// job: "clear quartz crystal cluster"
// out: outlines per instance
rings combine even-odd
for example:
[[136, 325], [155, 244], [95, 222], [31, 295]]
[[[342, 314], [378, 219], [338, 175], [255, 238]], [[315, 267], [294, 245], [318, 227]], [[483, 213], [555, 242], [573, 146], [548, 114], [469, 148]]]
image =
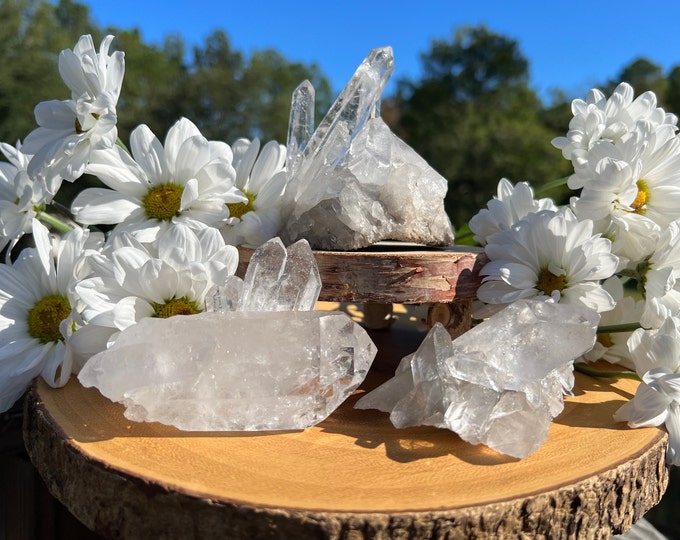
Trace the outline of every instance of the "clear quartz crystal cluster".
[[391, 422], [398, 428], [420, 425], [429, 425], [450, 429], [471, 444], [484, 444], [502, 453], [522, 459], [537, 450], [544, 442], [551, 422], [563, 409], [563, 394], [573, 387], [573, 360], [593, 347], [600, 315], [585, 307], [532, 300], [519, 300], [453, 341], [442, 325], [435, 325], [416, 352], [402, 359], [394, 377], [359, 400], [355, 407], [362, 409], [378, 409], [390, 413]]
[[234, 276], [205, 301], [214, 311], [165, 319], [147, 318], [123, 331], [109, 349], [92, 357], [80, 372], [79, 379], [85, 387], [95, 386], [107, 397], [126, 406], [125, 417], [135, 421], [156, 421], [190, 431], [303, 429], [322, 421], [342, 403], [363, 380], [376, 353], [376, 348], [364, 330], [344, 313], [313, 311], [321, 286], [318, 271], [309, 245], [304, 240], [286, 249], [278, 238], [266, 243], [254, 253], [243, 282]]
[[443, 200], [447, 190], [447, 181], [427, 164], [420, 156], [393, 133], [380, 117], [380, 96], [393, 71], [393, 57], [391, 47], [374, 49], [359, 67], [318, 127], [314, 131], [314, 88], [307, 80], [294, 91], [289, 125], [287, 167], [288, 180], [283, 203], [284, 225], [282, 235], [287, 244], [304, 237], [315, 249], [348, 250], [365, 247], [384, 239], [400, 240], [431, 245], [451, 245], [454, 239], [450, 222], [444, 209]]

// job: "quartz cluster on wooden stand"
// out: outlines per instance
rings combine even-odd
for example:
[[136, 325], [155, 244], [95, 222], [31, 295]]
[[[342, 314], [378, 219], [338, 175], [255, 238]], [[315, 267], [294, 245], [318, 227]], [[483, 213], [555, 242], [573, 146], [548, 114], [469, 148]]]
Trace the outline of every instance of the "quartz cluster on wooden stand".
[[392, 48], [386, 47], [371, 51], [318, 126], [314, 130], [314, 111], [315, 93], [311, 83], [305, 81], [294, 91], [289, 127], [286, 170], [288, 178], [283, 205], [284, 226], [281, 235], [287, 244], [301, 238], [307, 239], [313, 248], [327, 250], [351, 250], [366, 247], [385, 239], [444, 246], [453, 244], [454, 234], [443, 204], [448, 185], [446, 180], [409, 146], [394, 134], [380, 117], [380, 100], [382, 92], [394, 69]]

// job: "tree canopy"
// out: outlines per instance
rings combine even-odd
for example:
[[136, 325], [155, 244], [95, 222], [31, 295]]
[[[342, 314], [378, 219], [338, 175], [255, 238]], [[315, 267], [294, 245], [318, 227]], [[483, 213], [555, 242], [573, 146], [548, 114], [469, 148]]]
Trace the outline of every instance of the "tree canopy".
[[[273, 49], [257, 50], [248, 55], [233, 46], [226, 31], [218, 28], [190, 51], [180, 35], [167, 35], [161, 45], [144, 43], [139, 29], [101, 28], [92, 22], [88, 7], [73, 0], [0, 0], [0, 55], [0, 140], [12, 143], [23, 138], [36, 126], [32, 110], [39, 101], [68, 98], [68, 90], [59, 77], [57, 66], [58, 51], [73, 47], [80, 35], [90, 33], [97, 44], [108, 33], [116, 35], [113, 48], [125, 51], [126, 71], [118, 107], [118, 132], [124, 143], [135, 126], [144, 123], [162, 140], [170, 126], [183, 116], [195, 122], [207, 138], [232, 142], [239, 137], [274, 139], [285, 144], [292, 89], [308, 78], [317, 90], [317, 119], [323, 116], [335, 96], [319, 65], [292, 62]], [[531, 87], [529, 64], [518, 42], [480, 25], [457, 28], [450, 39], [436, 39], [422, 55], [423, 75], [418, 80], [399, 80], [396, 96], [386, 96], [382, 115], [392, 128], [448, 180], [449, 190], [445, 204], [455, 226], [460, 228], [494, 195], [498, 181], [504, 176], [514, 182], [528, 180], [535, 187], [568, 174], [571, 166], [549, 142], [568, 130], [571, 97], [557, 89], [550, 103], [545, 104]], [[623, 79], [633, 85], [638, 94], [649, 89], [657, 94], [659, 105], [674, 113], [680, 111], [680, 64], [667, 72], [648, 58], [635, 58], [614, 79], [604, 80], [600, 87], [607, 95]], [[563, 202], [560, 191], [549, 194]]]
[[72, 48], [81, 34], [91, 34], [97, 45], [106, 34], [116, 35], [113, 48], [125, 51], [126, 69], [120, 100], [117, 106], [119, 135], [126, 142], [130, 131], [140, 124], [147, 124], [161, 140], [170, 126], [184, 115], [196, 123], [206, 137], [231, 142], [238, 137], [274, 139], [285, 143], [291, 95], [295, 87], [306, 78], [316, 87], [319, 113], [328, 108], [331, 98], [330, 84], [318, 66], [291, 62], [274, 50], [254, 51], [250, 57], [233, 48], [224, 30], [216, 30], [200, 45], [188, 51], [181, 35], [168, 35], [161, 46], [143, 42], [139, 29], [100, 28], [92, 22], [89, 7], [71, 0], [60, 0], [56, 4], [43, 0], [0, 0], [0, 53], [3, 59], [0, 69], [0, 140], [11, 142], [25, 137], [35, 126], [33, 109], [39, 101], [69, 98], [69, 91], [61, 80], [57, 69], [58, 53], [65, 48]]
[[418, 81], [401, 81], [397, 102], [400, 114], [395, 126], [398, 132], [437, 170], [450, 182], [445, 205], [455, 225], [460, 228], [494, 194], [498, 181], [504, 176], [514, 182], [525, 180], [537, 185], [566, 174], [569, 165], [549, 143], [557, 134], [546, 118], [542, 103], [529, 85], [529, 65], [515, 40], [496, 34], [482, 26], [458, 28], [451, 42], [435, 41], [429, 51], [423, 55], [424, 77]]

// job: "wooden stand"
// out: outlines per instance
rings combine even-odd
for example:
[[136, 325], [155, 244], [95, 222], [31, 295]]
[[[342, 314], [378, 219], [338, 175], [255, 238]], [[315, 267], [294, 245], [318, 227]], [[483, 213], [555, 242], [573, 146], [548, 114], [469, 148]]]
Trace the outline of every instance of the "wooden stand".
[[[52, 492], [84, 524], [108, 538], [145, 539], [289, 538], [293, 539], [492, 538], [604, 539], [626, 530], [660, 499], [669, 481], [665, 458], [668, 437], [661, 428], [631, 429], [611, 419], [617, 408], [634, 395], [637, 383], [627, 380], [611, 383], [576, 374], [575, 397], [567, 398], [565, 410], [553, 424], [543, 448], [522, 461], [465, 442], [448, 430], [425, 427], [396, 430], [385, 413], [353, 409], [357, 398], [393, 373], [372, 371], [361, 388], [323, 423], [304, 431], [239, 433], [191, 433], [155, 423], [127, 422], [121, 405], [110, 402], [94, 389], [85, 389], [75, 380], [57, 391], [38, 381], [26, 399], [24, 434], [27, 451]], [[469, 327], [469, 309], [478, 283], [483, 254], [443, 250], [412, 253], [317, 253], [323, 284], [321, 301], [376, 303], [372, 317], [381, 321], [393, 303], [430, 304], [428, 324], [443, 320], [457, 332]], [[389, 370], [425, 336], [395, 323], [390, 329], [371, 332], [383, 360], [373, 365]]]
[[[24, 436], [32, 460], [52, 492], [80, 521], [107, 538], [145, 539], [154, 538], [293, 538], [297, 539], [440, 538], [504, 538], [605, 539], [627, 529], [660, 499], [667, 486], [668, 470], [664, 464], [668, 435], [656, 428], [634, 430], [612, 420], [612, 413], [634, 394], [636, 383], [626, 379], [610, 385], [577, 373], [576, 393], [550, 429], [548, 440], [539, 451], [523, 460], [512, 459], [480, 446], [471, 446], [447, 430], [424, 427], [396, 430], [385, 413], [352, 409], [362, 389], [320, 425], [303, 431], [268, 433], [189, 433], [155, 423], [131, 423], [123, 417], [123, 408], [73, 381], [58, 391], [39, 382], [28, 395]], [[367, 389], [383, 380], [373, 373], [365, 383]]]
[[[388, 327], [391, 304], [426, 304], [431, 308], [426, 320], [431, 327], [436, 322], [443, 324], [453, 338], [457, 337], [470, 328], [471, 322], [472, 304], [481, 280], [479, 273], [487, 259], [482, 249], [466, 247], [419, 249], [408, 248], [395, 249], [400, 243], [380, 243], [369, 250], [350, 252], [314, 251], [323, 286], [318, 300], [333, 302], [356, 302], [365, 304], [367, 315], [366, 326], [374, 330]], [[239, 248], [240, 261], [237, 274], [244, 275], [254, 250], [246, 248]]]

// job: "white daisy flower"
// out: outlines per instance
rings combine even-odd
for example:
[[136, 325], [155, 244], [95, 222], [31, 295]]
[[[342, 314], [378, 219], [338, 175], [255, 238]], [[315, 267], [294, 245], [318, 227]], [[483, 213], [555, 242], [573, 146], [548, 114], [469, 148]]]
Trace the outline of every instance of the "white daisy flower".
[[636, 276], [643, 292], [645, 303], [644, 311], [640, 323], [645, 328], [659, 328], [668, 317], [677, 316], [680, 311], [680, 220], [675, 220], [661, 234], [654, 251], [650, 257], [639, 263], [636, 269]]
[[260, 143], [258, 139], [253, 140], [239, 139], [232, 146], [234, 155], [233, 165], [236, 170], [235, 185], [247, 199], [246, 201], [228, 204], [229, 218], [221, 230], [226, 242], [232, 245], [241, 245], [256, 247], [277, 235], [281, 226], [281, 198], [286, 186], [285, 164], [286, 160], [286, 147], [274, 141], [267, 143], [258, 157]]
[[491, 236], [485, 250], [490, 261], [482, 268], [483, 282], [477, 293], [478, 298], [485, 303], [506, 304], [522, 298], [537, 297], [564, 303], [582, 304], [598, 312], [612, 310], [615, 305], [613, 298], [601, 285], [599, 281], [611, 277], [617, 269], [618, 259], [611, 251], [611, 242], [592, 231], [593, 225], [590, 220], [578, 221], [569, 209], [557, 212], [546, 210], [528, 215], [509, 229], [497, 233]]
[[635, 396], [621, 407], [614, 415], [616, 421], [626, 421], [631, 428], [657, 426], [665, 423], [669, 436], [669, 447], [666, 461], [672, 465], [680, 465], [680, 320], [674, 317], [669, 317], [658, 330], [636, 330], [630, 338], [628, 343], [637, 373], [642, 379]]
[[127, 233], [113, 236], [100, 255], [92, 257], [90, 275], [75, 285], [76, 292], [85, 305], [82, 314], [85, 325], [73, 335], [71, 342], [78, 355], [76, 369], [80, 368], [89, 357], [113, 343], [118, 332], [146, 317], [166, 318], [171, 316], [193, 314], [205, 311], [205, 295], [216, 285], [223, 285], [228, 276], [234, 275], [238, 262], [238, 252], [234, 246], [227, 246], [216, 228], [192, 229], [181, 223], [166, 229], [159, 237], [155, 247], [144, 246]]
[[[40, 373], [48, 384], [55, 387], [62, 386], [68, 381], [72, 366], [72, 352], [68, 339], [74, 328], [74, 309], [78, 303], [72, 286], [83, 270], [82, 261], [87, 248], [88, 230], [76, 229], [66, 234], [55, 248], [50, 238], [47, 229], [35, 219], [32, 226], [36, 248], [24, 249], [13, 265], [0, 264], [0, 411], [6, 411], [21, 396], [32, 379]], [[52, 253], [56, 249], [56, 260]]]
[[38, 211], [44, 208], [52, 199], [52, 195], [47, 192], [45, 184], [39, 179], [30, 179], [27, 170], [31, 157], [22, 152], [20, 142], [14, 147], [5, 143], [0, 143], [0, 151], [5, 155], [9, 162], [0, 162], [0, 251], [7, 248], [7, 261], [12, 249], [23, 235], [32, 232], [32, 221]]
[[[616, 214], [611, 216], [611, 222], [602, 235], [612, 240], [612, 250], [619, 258], [619, 269], [621, 270], [633, 268], [650, 255], [659, 239], [661, 232], [660, 226], [642, 215], [632, 213], [621, 216]], [[594, 228], [597, 232], [601, 231], [601, 223]]]
[[[636, 299], [629, 295], [625, 295], [621, 279], [615, 276], [606, 280], [603, 284], [603, 288], [608, 292], [617, 303], [613, 310], [602, 313], [600, 321], [600, 327], [639, 323], [644, 307], [644, 301]], [[592, 362], [601, 359], [630, 369], [634, 368], [628, 345], [628, 340], [632, 332], [598, 333], [593, 349], [581, 357], [585, 361]]]
[[487, 203], [487, 209], [483, 209], [470, 219], [469, 224], [470, 229], [474, 234], [474, 240], [482, 246], [487, 244], [489, 236], [501, 230], [506, 230], [530, 213], [546, 210], [558, 210], [551, 199], [547, 198], [535, 200], [533, 190], [527, 182], [519, 182], [514, 186], [507, 178], [502, 178], [498, 184], [497, 195]]
[[[592, 148], [587, 165], [581, 174], [589, 177], [579, 197], [573, 200], [572, 206], [577, 216], [603, 222], [608, 229], [614, 219], [625, 222], [628, 218], [637, 219], [641, 216], [663, 228], [671, 221], [680, 217], [680, 139], [672, 133], [663, 134], [656, 130], [647, 122], [639, 122], [635, 128], [615, 143], [601, 141]], [[621, 232], [618, 226], [613, 235]]]
[[609, 238], [613, 243], [612, 251], [620, 257], [620, 264], [623, 268], [649, 256], [661, 231], [660, 226], [643, 214], [647, 191], [640, 191], [640, 196], [634, 173], [630, 165], [621, 160], [607, 158], [599, 161], [593, 181], [584, 188], [580, 197], [573, 197], [570, 202], [570, 206], [579, 219], [591, 219], [594, 223], [594, 230]]
[[[646, 92], [634, 99], [634, 89], [627, 83], [620, 83], [609, 99], [599, 90], [593, 89], [588, 93], [586, 100], [576, 99], [572, 102], [572, 112], [574, 116], [570, 122], [567, 136], [553, 139], [552, 144], [557, 148], [561, 149], [564, 157], [572, 161], [577, 173], [582, 166], [590, 160], [589, 153], [598, 141], [616, 142], [635, 126], [638, 121], [645, 120], [663, 131], [677, 129], [677, 117], [657, 106], [657, 100], [654, 92]], [[589, 178], [576, 174], [569, 178], [568, 184], [571, 189], [580, 189]]]
[[72, 203], [72, 211], [77, 221], [86, 224], [118, 224], [114, 232], [129, 231], [140, 241], [146, 243], [155, 241], [159, 234], [174, 224], [183, 223], [195, 228], [215, 226], [226, 220], [229, 215], [227, 204], [245, 202], [246, 197], [233, 186], [235, 171], [231, 164], [232, 152], [227, 144], [207, 140], [192, 122], [183, 118], [169, 129], [163, 146], [147, 126], [141, 125], [132, 132], [130, 142], [132, 157], [117, 146], [110, 150], [93, 152], [87, 170], [110, 188], [91, 188], [83, 190]]
[[51, 193], [56, 193], [62, 180], [74, 181], [84, 173], [92, 149], [113, 148], [117, 139], [117, 124], [116, 106], [120, 94], [124, 72], [124, 53], [117, 51], [109, 56], [109, 49], [114, 36], [108, 35], [102, 42], [98, 54], [90, 34], [80, 38], [73, 50], [66, 49], [59, 55], [59, 70], [62, 78], [71, 91], [71, 99], [63, 101], [54, 100], [39, 103], [35, 109], [36, 121], [39, 127], [29, 134], [24, 142], [24, 150], [34, 156], [29, 168], [30, 176], [43, 176]]

